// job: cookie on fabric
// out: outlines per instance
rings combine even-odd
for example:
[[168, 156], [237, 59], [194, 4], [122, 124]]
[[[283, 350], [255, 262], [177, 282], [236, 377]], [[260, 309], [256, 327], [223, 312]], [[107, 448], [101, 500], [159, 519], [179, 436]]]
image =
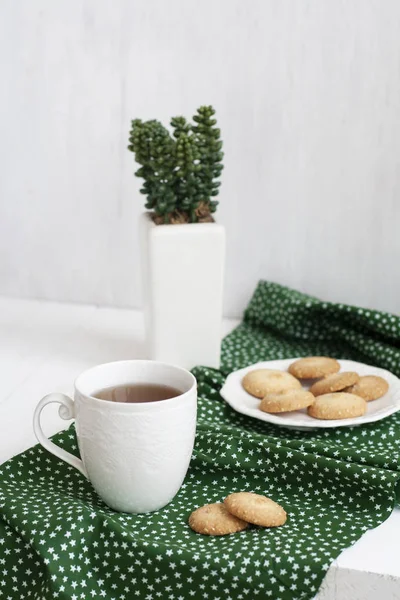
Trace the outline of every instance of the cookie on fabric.
[[243, 520], [262, 527], [277, 527], [283, 525], [286, 521], [287, 515], [284, 509], [278, 504], [269, 498], [265, 496], [249, 492], [239, 492], [230, 494], [224, 501], [224, 504], [230, 513]]
[[365, 414], [367, 406], [366, 401], [362, 398], [354, 394], [342, 392], [336, 392], [317, 396], [314, 403], [308, 408], [308, 414], [312, 417], [319, 419], [331, 420], [352, 418], [361, 416]]
[[228, 511], [224, 503], [215, 503], [203, 506], [195, 510], [189, 517], [189, 525], [194, 532], [206, 535], [213, 535], [217, 536], [235, 533], [245, 530], [249, 524], [245, 521], [235, 516]]
[[330, 375], [313, 384], [310, 389], [310, 392], [316, 396], [344, 390], [347, 387], [357, 383], [360, 378], [358, 374], [354, 372], [343, 372], [337, 373]]
[[297, 360], [290, 365], [288, 370], [290, 374], [299, 379], [310, 379], [324, 377], [331, 374], [336, 373], [340, 370], [340, 365], [336, 359], [325, 357], [305, 357]]
[[345, 391], [359, 396], [365, 400], [368, 401], [376, 400], [386, 394], [389, 388], [389, 385], [386, 380], [379, 376], [368, 375], [360, 377], [359, 381], [347, 388]]
[[284, 392], [272, 393], [267, 394], [262, 400], [259, 406], [260, 410], [267, 413], [278, 413], [294, 411], [306, 408], [312, 404], [315, 399], [312, 393], [303, 389], [296, 389], [290, 390]]
[[257, 369], [247, 373], [242, 380], [242, 386], [247, 392], [256, 397], [261, 399], [268, 393], [284, 391], [291, 389], [300, 389], [301, 385], [299, 381], [290, 374], [284, 371], [265, 369]]

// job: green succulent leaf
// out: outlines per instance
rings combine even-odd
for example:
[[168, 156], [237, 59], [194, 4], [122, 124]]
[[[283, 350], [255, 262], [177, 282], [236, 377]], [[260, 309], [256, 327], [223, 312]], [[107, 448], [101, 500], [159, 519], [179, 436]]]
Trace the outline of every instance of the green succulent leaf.
[[146, 196], [145, 208], [151, 210], [166, 223], [171, 222], [172, 215], [177, 212], [184, 212], [189, 218], [189, 222], [197, 222], [200, 215], [215, 212], [218, 204], [215, 200], [221, 183], [218, 179], [223, 169], [222, 161], [223, 157], [220, 129], [216, 126], [215, 111], [212, 106], [200, 106], [193, 118], [193, 123], [188, 122], [183, 116], [172, 117], [171, 121], [172, 135], [158, 120], [143, 121], [139, 119], [132, 119], [128, 148], [134, 155], [135, 161], [140, 165], [134, 174], [144, 180], [140, 192]]

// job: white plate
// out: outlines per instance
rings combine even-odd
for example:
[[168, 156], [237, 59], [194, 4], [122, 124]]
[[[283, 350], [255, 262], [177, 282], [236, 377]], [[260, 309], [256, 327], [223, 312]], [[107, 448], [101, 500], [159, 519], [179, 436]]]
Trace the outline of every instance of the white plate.
[[[367, 411], [365, 416], [341, 420], [320, 420], [310, 417], [307, 413], [306, 409], [278, 414], [263, 413], [259, 408], [260, 400], [251, 395], [243, 389], [241, 382], [245, 374], [254, 369], [266, 368], [286, 371], [291, 363], [297, 359], [288, 359], [263, 362], [257, 363], [232, 373], [227, 378], [220, 392], [221, 395], [230, 406], [238, 412], [263, 421], [272, 423], [284, 427], [304, 430], [322, 428], [342, 427], [358, 425], [378, 421], [400, 410], [400, 380], [390, 372], [379, 368], [348, 360], [339, 360], [341, 371], [354, 371], [360, 375], [377, 375], [383, 377], [389, 384], [389, 390], [382, 398], [367, 403]], [[307, 390], [312, 382], [303, 382], [303, 388]]]

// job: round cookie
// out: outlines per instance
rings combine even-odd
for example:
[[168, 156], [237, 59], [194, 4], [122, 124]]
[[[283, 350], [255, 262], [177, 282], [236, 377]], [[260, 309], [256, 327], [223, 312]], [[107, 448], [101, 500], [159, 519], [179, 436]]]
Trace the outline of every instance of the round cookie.
[[326, 394], [343, 390], [349, 386], [357, 383], [360, 378], [358, 374], [354, 372], [340, 372], [328, 376], [315, 383], [311, 386], [310, 391], [315, 396]]
[[336, 373], [340, 370], [340, 365], [337, 360], [327, 357], [308, 357], [299, 359], [291, 364], [288, 369], [289, 373], [299, 379], [310, 379], [324, 377], [331, 374]]
[[376, 400], [386, 394], [389, 388], [389, 384], [382, 377], [369, 375], [360, 377], [359, 381], [347, 388], [345, 391], [359, 396], [365, 400], [368, 401]]
[[261, 399], [268, 393], [284, 391], [291, 389], [301, 389], [301, 384], [297, 379], [288, 373], [284, 371], [265, 369], [259, 369], [248, 372], [242, 380], [242, 385], [245, 390], [252, 395]]
[[248, 523], [230, 513], [224, 503], [209, 504], [199, 508], [192, 513], [189, 518], [189, 525], [193, 531], [202, 534], [219, 536], [238, 532], [242, 531], [248, 527]]
[[358, 395], [342, 392], [336, 392], [317, 396], [313, 405], [308, 408], [308, 414], [312, 417], [319, 419], [332, 420], [358, 417], [365, 414], [367, 405], [365, 401]]
[[286, 521], [287, 515], [284, 509], [278, 504], [269, 498], [261, 495], [249, 492], [240, 492], [231, 494], [225, 498], [224, 503], [228, 510], [231, 514], [250, 523], [264, 527], [275, 527], [283, 525]]
[[272, 413], [277, 413], [293, 411], [308, 407], [316, 400], [311, 392], [301, 389], [296, 390], [289, 390], [284, 392], [267, 394], [262, 400], [259, 407], [263, 412]]

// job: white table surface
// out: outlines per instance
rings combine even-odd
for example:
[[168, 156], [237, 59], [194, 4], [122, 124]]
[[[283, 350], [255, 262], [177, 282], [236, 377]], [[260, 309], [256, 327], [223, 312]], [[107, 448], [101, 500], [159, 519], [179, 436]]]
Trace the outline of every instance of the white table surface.
[[[53, 391], [72, 393], [74, 379], [83, 370], [98, 363], [129, 358], [139, 358], [144, 356], [144, 328], [142, 314], [137, 311], [11, 299], [0, 297], [0, 464], [11, 457], [36, 443], [32, 430], [32, 416], [35, 406], [42, 396]], [[379, 527], [366, 533], [354, 546], [344, 551], [332, 565], [316, 598], [322, 600], [400, 600], [400, 510], [395, 509], [389, 519]], [[58, 417], [56, 406], [50, 405], [42, 414], [42, 421], [45, 432], [50, 435], [69, 425]], [[223, 324], [223, 334], [227, 333], [236, 325], [237, 321], [225, 320]]]

